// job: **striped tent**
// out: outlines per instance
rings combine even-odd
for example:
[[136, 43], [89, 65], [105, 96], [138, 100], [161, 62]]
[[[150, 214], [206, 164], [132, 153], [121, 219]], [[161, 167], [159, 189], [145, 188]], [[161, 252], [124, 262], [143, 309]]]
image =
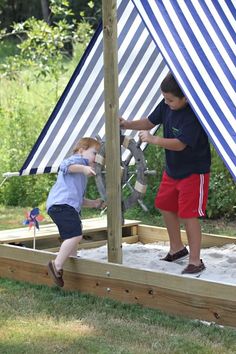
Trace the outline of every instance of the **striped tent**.
[[[234, 28], [235, 0], [163, 0], [119, 0], [117, 12], [118, 22], [118, 71], [119, 93], [119, 114], [127, 119], [137, 119], [149, 115], [161, 100], [160, 84], [170, 68], [176, 78], [203, 127], [235, 180], [236, 178], [236, 111], [235, 104], [236, 100], [235, 87], [235, 35]], [[105, 140], [103, 58], [102, 25], [97, 30], [67, 86], [33, 148], [20, 171], [21, 175], [57, 172], [60, 162], [69, 154], [76, 140], [83, 136], [99, 136]], [[132, 134], [137, 139], [137, 132]]]

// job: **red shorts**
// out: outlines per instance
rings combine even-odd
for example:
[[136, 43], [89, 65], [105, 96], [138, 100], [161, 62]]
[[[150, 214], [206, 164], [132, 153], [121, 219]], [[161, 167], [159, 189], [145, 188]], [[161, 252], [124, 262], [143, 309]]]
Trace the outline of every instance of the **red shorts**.
[[161, 210], [169, 211], [174, 212], [181, 218], [192, 218], [205, 216], [205, 213], [208, 196], [209, 182], [210, 173], [204, 174], [193, 174], [185, 178], [181, 179], [174, 179], [168, 176], [166, 172], [164, 172], [160, 186], [155, 199], [155, 207]]

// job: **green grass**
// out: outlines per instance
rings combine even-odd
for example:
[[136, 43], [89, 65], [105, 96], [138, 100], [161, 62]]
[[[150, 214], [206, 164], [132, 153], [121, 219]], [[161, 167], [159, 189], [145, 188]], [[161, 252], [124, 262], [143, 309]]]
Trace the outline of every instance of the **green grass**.
[[[23, 225], [23, 221], [24, 221], [26, 217], [26, 213], [32, 209], [32, 207], [23, 207], [25, 208], [19, 207], [6, 207], [2, 205], [0, 205], [0, 230], [4, 230], [23, 227], [28, 227]], [[45, 209], [45, 202], [43, 205], [39, 206], [40, 210], [40, 214], [44, 217], [44, 220], [39, 224], [41, 225], [51, 223], [52, 221], [48, 215]], [[100, 212], [93, 210], [84, 209], [83, 214], [83, 218], [87, 218], [98, 217], [100, 214]]]
[[[26, 213], [32, 209], [32, 208], [11, 207], [7, 207], [0, 205], [0, 230], [4, 230], [23, 227], [27, 227], [23, 225], [23, 221], [24, 221], [26, 217]], [[41, 212], [41, 213], [44, 217], [45, 218], [42, 224], [51, 222], [51, 221], [49, 217], [45, 212]]]
[[155, 354], [183, 354], [232, 354], [236, 352], [236, 330], [212, 325], [206, 325], [198, 321], [194, 321], [166, 315], [156, 310], [146, 308], [136, 305], [126, 305], [110, 300], [87, 295], [83, 295], [78, 292], [66, 292], [60, 289], [41, 286], [36, 286], [0, 278], [1, 309], [0, 324], [0, 352], [6, 354], [66, 353], [103, 354]]
[[[4, 230], [9, 229], [23, 227], [22, 223], [25, 218], [25, 213], [31, 209], [30, 207], [26, 208], [16, 207], [6, 207], [0, 204], [0, 230]], [[210, 233], [214, 234], [231, 236], [236, 238], [236, 221], [222, 218], [222, 219], [213, 220], [211, 219], [205, 219], [201, 220], [202, 227], [202, 231], [206, 233]], [[165, 227], [163, 220], [159, 213], [157, 211], [155, 214], [151, 213], [144, 213], [140, 207], [129, 209], [125, 214], [125, 218], [139, 220], [143, 223], [150, 225]], [[97, 217], [100, 215], [99, 211], [88, 209], [84, 209], [82, 213], [82, 218], [88, 218]], [[44, 217], [44, 221], [41, 223], [44, 224], [51, 223], [51, 219], [47, 214], [45, 210], [45, 203], [39, 206], [41, 213]]]
[[[210, 233], [218, 235], [225, 235], [229, 236], [236, 237], [236, 220], [229, 220], [224, 218], [218, 219], [206, 219], [208, 218], [200, 220], [202, 228], [202, 232], [206, 233]], [[136, 207], [128, 210], [125, 214], [125, 218], [130, 219], [135, 219], [140, 220], [144, 223], [148, 225], [158, 226], [165, 227], [163, 220], [159, 212], [157, 211], [154, 213], [144, 212], [140, 207]]]
[[[0, 353], [11, 354], [63, 353], [68, 354], [78, 353], [89, 354], [147, 354], [183, 354], [232, 354], [236, 352], [236, 330], [228, 328], [222, 328], [213, 324], [204, 324], [198, 321], [194, 321], [164, 314], [157, 310], [145, 308], [137, 305], [127, 305], [106, 299], [82, 294], [78, 292], [66, 292], [60, 289], [43, 286], [37, 286], [0, 278], [0, 297], [1, 301], [0, 332]], [[8, 207], [0, 206], [0, 229], [5, 229], [22, 226], [22, 222], [25, 216], [25, 211], [31, 208]], [[160, 215], [146, 214], [138, 208], [133, 208], [126, 212], [125, 218], [138, 219], [147, 224], [163, 226], [163, 222]], [[211, 227], [215, 233], [230, 234], [235, 237], [235, 227], [224, 224], [224, 220], [218, 221], [206, 220], [204, 226], [209, 233]], [[83, 214], [83, 218], [98, 216], [99, 212], [86, 209]], [[45, 211], [45, 205], [41, 205], [41, 212], [45, 217], [44, 223], [51, 222]], [[220, 228], [216, 231], [216, 221]]]

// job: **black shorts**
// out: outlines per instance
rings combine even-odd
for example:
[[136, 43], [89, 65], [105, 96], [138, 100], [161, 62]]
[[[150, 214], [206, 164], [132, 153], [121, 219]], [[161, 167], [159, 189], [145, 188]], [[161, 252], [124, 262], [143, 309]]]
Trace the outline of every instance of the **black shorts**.
[[60, 236], [63, 240], [78, 236], [82, 236], [82, 225], [79, 214], [74, 208], [66, 204], [61, 204], [59, 205], [52, 205], [48, 210], [48, 214], [56, 225], [57, 225], [59, 232]]

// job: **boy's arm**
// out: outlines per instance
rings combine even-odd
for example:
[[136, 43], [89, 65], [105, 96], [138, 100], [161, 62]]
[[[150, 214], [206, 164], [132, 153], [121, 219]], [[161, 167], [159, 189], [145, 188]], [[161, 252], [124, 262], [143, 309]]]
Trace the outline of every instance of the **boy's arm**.
[[99, 209], [100, 207], [100, 209], [105, 207], [105, 205], [104, 201], [100, 198], [93, 200], [85, 198], [84, 197], [83, 203], [83, 207], [94, 208]]
[[139, 136], [143, 143], [144, 142], [150, 143], [156, 145], [157, 145], [168, 150], [176, 151], [180, 151], [184, 150], [187, 145], [180, 141], [179, 139], [175, 138], [163, 138], [158, 136], [154, 136], [149, 133], [150, 132], [144, 131], [140, 131]]
[[75, 164], [73, 164], [68, 167], [69, 174], [70, 173], [82, 173], [87, 176], [89, 176], [96, 175], [96, 174], [93, 168], [90, 166]]
[[139, 120], [136, 120], [128, 121], [121, 117], [119, 118], [120, 122], [120, 127], [121, 129], [138, 130], [148, 130], [152, 129], [155, 125], [153, 123], [152, 124], [148, 118], [144, 118]]

